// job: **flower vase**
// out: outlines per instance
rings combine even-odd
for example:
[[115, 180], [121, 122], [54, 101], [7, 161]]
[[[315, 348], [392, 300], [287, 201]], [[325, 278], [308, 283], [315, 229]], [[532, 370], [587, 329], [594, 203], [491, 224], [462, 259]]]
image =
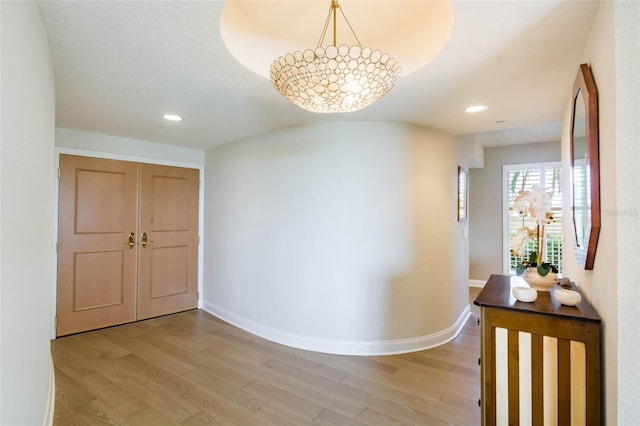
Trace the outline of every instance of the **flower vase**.
[[539, 291], [549, 292], [551, 288], [558, 282], [558, 278], [556, 274], [550, 271], [549, 273], [543, 276], [540, 275], [535, 267], [531, 267], [526, 269], [522, 275], [522, 277], [529, 286]]

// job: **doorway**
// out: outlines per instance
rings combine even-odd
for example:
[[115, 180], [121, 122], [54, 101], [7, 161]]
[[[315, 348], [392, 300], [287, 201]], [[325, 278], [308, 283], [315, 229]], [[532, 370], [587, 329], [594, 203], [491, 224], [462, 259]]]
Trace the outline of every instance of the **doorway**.
[[57, 299], [57, 318], [56, 335], [60, 336], [197, 308], [199, 176], [199, 170], [193, 169], [69, 155], [60, 155], [60, 162]]

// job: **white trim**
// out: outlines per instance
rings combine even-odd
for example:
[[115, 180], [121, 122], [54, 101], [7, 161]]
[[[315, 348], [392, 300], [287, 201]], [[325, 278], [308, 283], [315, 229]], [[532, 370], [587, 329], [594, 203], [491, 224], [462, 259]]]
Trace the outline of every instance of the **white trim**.
[[501, 212], [502, 222], [502, 246], [501, 250], [502, 254], [502, 274], [508, 273], [508, 268], [510, 256], [508, 250], [510, 243], [508, 233], [509, 222], [507, 219], [507, 214], [509, 207], [509, 196], [507, 180], [509, 171], [513, 165], [502, 165], [502, 172], [501, 187], [502, 191], [502, 208]]
[[43, 426], [51, 426], [53, 425], [55, 406], [55, 397], [56, 393], [55, 378], [55, 372], [53, 360], [50, 354], [50, 375], [49, 382], [47, 403], [45, 411], [45, 416], [43, 422]]
[[469, 279], [469, 287], [473, 287], [482, 288], [484, 287], [487, 281], [485, 280], [483, 280]]
[[205, 164], [198, 162], [182, 162], [170, 160], [166, 160], [157, 158], [122, 154], [80, 149], [61, 146], [57, 146], [55, 150], [56, 157], [59, 159], [59, 154], [64, 154], [116, 160], [133, 162], [157, 165], [162, 165], [179, 167], [203, 169]]
[[342, 355], [375, 356], [400, 354], [424, 350], [442, 345], [454, 339], [460, 332], [471, 314], [469, 305], [467, 305], [454, 324], [450, 327], [434, 334], [412, 338], [384, 341], [344, 341], [299, 335], [264, 325], [253, 320], [234, 313], [205, 300], [203, 310], [243, 330], [273, 342], [300, 349], [319, 352]]
[[181, 162], [166, 160], [88, 150], [58, 146], [55, 148], [54, 171], [55, 192], [54, 203], [54, 232], [53, 251], [54, 263], [52, 285], [52, 305], [51, 338], [56, 339], [55, 319], [57, 312], [57, 255], [56, 246], [58, 239], [58, 224], [59, 180], [57, 176], [59, 165], [60, 155], [64, 154], [116, 160], [159, 165], [190, 168], [199, 170], [199, 233], [200, 241], [198, 249], [198, 308], [203, 309], [204, 277], [203, 271], [204, 257], [203, 241], [204, 229], [204, 197], [205, 167], [203, 163], [195, 162]]

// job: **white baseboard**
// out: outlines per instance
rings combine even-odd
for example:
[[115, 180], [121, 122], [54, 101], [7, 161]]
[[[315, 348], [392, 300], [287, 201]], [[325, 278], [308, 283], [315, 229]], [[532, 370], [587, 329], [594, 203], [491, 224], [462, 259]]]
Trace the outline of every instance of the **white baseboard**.
[[43, 426], [51, 426], [53, 425], [55, 406], [55, 396], [56, 392], [55, 379], [55, 371], [53, 361], [51, 357], [49, 386], [47, 404], [44, 417]]
[[374, 356], [407, 353], [428, 349], [442, 345], [454, 339], [462, 329], [470, 315], [470, 307], [467, 305], [456, 321], [451, 327], [433, 334], [413, 338], [384, 341], [343, 341], [299, 335], [264, 325], [224, 309], [209, 302], [204, 301], [204, 310], [241, 329], [271, 341], [300, 349], [319, 352], [343, 355]]
[[469, 287], [476, 287], [483, 288], [486, 283], [486, 280], [481, 280], [469, 279]]

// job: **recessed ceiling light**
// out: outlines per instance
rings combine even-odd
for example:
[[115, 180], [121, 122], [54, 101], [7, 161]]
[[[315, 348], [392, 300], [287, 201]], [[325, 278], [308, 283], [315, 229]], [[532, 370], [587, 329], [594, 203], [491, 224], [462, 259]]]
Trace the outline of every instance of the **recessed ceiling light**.
[[476, 113], [484, 111], [488, 109], [488, 106], [484, 105], [475, 105], [473, 106], [467, 107], [465, 110], [466, 113]]
[[500, 120], [496, 121], [496, 124], [505, 124], [507, 123], [506, 120]]
[[172, 114], [165, 114], [163, 117], [165, 120], [178, 122], [181, 121], [182, 121], [182, 117]]

